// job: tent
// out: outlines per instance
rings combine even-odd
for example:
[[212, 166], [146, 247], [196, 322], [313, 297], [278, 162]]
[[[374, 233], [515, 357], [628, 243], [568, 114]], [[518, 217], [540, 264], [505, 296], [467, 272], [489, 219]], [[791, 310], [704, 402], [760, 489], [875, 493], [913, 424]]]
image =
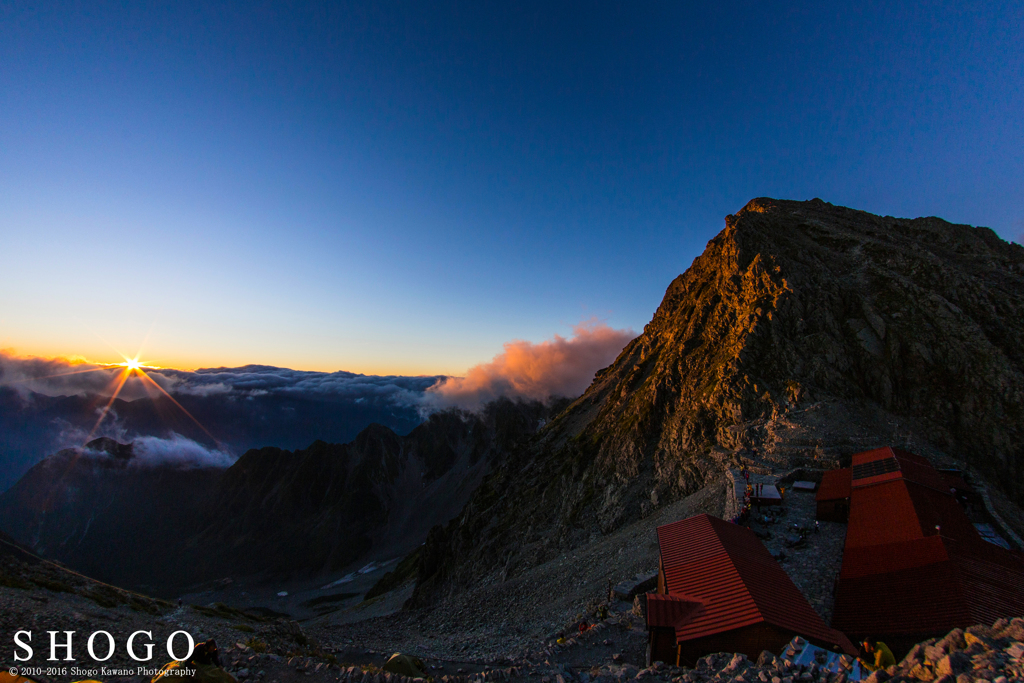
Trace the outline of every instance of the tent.
[[422, 678], [427, 676], [426, 668], [422, 661], [414, 657], [395, 652], [384, 665], [382, 670], [414, 678]]

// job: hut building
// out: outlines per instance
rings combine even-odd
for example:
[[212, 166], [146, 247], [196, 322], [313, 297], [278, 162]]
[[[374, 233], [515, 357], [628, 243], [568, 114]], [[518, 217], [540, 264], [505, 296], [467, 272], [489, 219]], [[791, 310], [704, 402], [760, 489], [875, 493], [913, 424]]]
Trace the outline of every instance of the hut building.
[[899, 449], [883, 448], [854, 455], [850, 470], [849, 517], [842, 567], [836, 592], [832, 625], [856, 640], [865, 636], [881, 637], [896, 653], [904, 652], [914, 643], [956, 628], [1024, 614], [1024, 553], [1005, 549], [983, 540], [956, 499], [948, 479], [935, 470], [925, 458]]
[[816, 494], [816, 519], [823, 521], [828, 521], [846, 523], [848, 518], [851, 491], [852, 473], [851, 467], [826, 471]]
[[827, 626], [757, 537], [748, 529], [705, 514], [658, 527], [657, 531], [660, 550], [658, 592], [647, 596], [647, 618], [650, 660], [692, 666], [698, 658], [712, 652], [741, 652], [754, 659], [765, 649], [778, 653], [796, 634], [826, 649], [837, 649], [854, 654], [853, 646], [843, 634]]

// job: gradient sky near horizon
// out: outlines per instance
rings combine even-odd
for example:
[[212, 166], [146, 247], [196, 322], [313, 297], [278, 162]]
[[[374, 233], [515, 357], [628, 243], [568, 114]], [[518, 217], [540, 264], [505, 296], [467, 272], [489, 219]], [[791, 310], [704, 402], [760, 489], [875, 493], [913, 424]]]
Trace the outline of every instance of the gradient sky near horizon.
[[495, 355], [511, 338], [541, 341], [594, 317], [615, 328], [643, 329], [673, 278], [685, 270], [734, 211], [754, 197], [815, 198], [891, 216], [931, 215], [994, 229], [1007, 240], [1024, 236], [1024, 7], [1022, 3], [755, 2], [545, 3], [428, 2], [310, 3], [0, 3], [0, 347], [38, 356], [81, 355], [97, 361], [119, 361], [112, 346], [132, 354], [147, 336], [146, 358], [161, 366], [196, 367], [260, 363], [303, 369], [393, 374], [457, 374]]

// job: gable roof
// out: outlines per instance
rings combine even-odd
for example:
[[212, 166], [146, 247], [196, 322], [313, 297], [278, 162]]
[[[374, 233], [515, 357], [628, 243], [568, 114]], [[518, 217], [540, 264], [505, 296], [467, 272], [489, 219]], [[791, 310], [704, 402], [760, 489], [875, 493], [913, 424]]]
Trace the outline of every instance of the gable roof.
[[[675, 622], [677, 642], [682, 642], [760, 623], [766, 623], [795, 632], [807, 638], [838, 645], [848, 652], [853, 652], [853, 646], [843, 634], [827, 626], [756, 536], [750, 530], [705, 514], [658, 527], [657, 531], [667, 594], [702, 606], [698, 609], [690, 609]], [[666, 619], [682, 607], [675, 603], [670, 607], [664, 598], [656, 598], [658, 619]]]

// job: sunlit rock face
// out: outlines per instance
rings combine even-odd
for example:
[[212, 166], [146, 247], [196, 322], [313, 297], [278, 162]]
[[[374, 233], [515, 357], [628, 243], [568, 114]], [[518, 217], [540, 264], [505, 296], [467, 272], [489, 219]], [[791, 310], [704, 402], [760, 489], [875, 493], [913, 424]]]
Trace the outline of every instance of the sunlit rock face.
[[762, 465], [778, 468], [831, 463], [867, 447], [901, 442], [941, 462], [967, 463], [1020, 502], [1024, 497], [1024, 247], [1002, 241], [992, 230], [951, 224], [937, 218], [899, 219], [878, 216], [818, 201], [798, 202], [760, 198], [726, 219], [726, 225], [684, 274], [673, 280], [652, 320], [611, 366], [599, 372], [587, 392], [546, 428], [529, 449], [487, 481], [458, 520], [431, 535], [416, 600], [428, 602], [441, 587], [468, 581], [493, 569], [507, 574], [552, 557], [559, 549], [610, 531], [701, 486], [727, 466], [756, 453]]

